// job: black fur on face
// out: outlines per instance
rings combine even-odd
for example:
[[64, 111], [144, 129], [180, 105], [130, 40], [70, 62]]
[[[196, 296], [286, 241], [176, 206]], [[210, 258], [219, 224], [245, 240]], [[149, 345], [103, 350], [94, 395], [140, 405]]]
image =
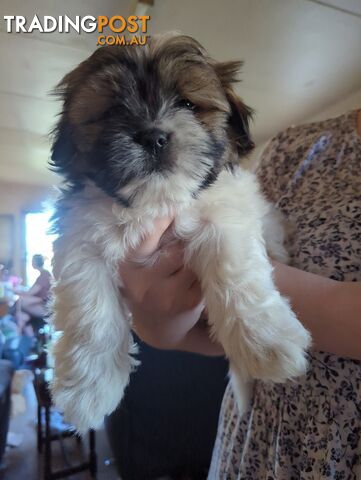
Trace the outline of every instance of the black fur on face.
[[52, 151], [52, 167], [64, 175], [73, 187], [81, 188], [89, 179], [108, 194], [127, 206], [145, 201], [144, 191], [150, 195], [162, 192], [162, 199], [181, 201], [187, 196], [196, 194], [214, 181], [222, 168], [239, 161], [240, 156], [254, 148], [249, 136], [248, 124], [252, 112], [234, 93], [232, 87], [241, 64], [237, 62], [218, 63], [210, 59], [202, 47], [193, 38], [177, 35], [151, 37], [148, 45], [136, 47], [113, 46], [100, 48], [61, 81], [54, 92], [63, 100], [63, 109], [60, 120], [54, 132], [54, 141]]

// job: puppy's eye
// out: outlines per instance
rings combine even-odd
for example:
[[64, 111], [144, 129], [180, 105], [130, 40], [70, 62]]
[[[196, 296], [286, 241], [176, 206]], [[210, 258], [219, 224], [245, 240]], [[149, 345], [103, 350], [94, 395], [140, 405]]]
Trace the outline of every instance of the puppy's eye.
[[183, 108], [194, 111], [196, 109], [196, 105], [191, 102], [192, 101], [185, 99], [183, 99], [178, 102], [178, 107]]

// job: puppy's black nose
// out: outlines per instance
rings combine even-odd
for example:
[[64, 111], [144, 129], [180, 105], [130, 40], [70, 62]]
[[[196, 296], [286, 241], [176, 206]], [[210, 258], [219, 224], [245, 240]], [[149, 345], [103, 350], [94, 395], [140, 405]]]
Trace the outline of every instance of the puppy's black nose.
[[157, 153], [167, 146], [169, 140], [170, 134], [161, 130], [156, 128], [145, 130], [139, 133], [136, 140], [149, 151]]

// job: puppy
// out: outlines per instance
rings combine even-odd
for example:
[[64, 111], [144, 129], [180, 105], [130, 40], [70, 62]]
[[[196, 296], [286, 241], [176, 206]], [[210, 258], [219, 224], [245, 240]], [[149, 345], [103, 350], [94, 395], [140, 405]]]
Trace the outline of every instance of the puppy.
[[190, 37], [170, 34], [152, 37], [146, 46], [136, 47], [113, 46], [100, 48], [61, 81], [56, 90], [63, 102], [61, 118], [56, 128], [52, 153], [52, 165], [65, 176], [66, 185], [57, 206], [56, 225], [59, 236], [54, 245], [54, 290], [53, 321], [56, 329], [63, 332], [54, 349], [55, 375], [52, 391], [56, 405], [65, 411], [66, 417], [80, 432], [100, 426], [104, 417], [115, 409], [122, 397], [135, 361], [129, 313], [119, 293], [118, 264], [152, 229], [153, 219], [175, 213], [174, 234], [186, 242], [185, 261], [199, 277], [208, 311], [211, 335], [221, 343], [230, 362], [230, 369], [241, 401], [242, 383], [252, 378], [281, 382], [302, 374], [306, 369], [305, 351], [309, 345], [309, 336], [275, 286], [265, 244], [269, 244], [272, 257], [285, 260], [285, 252], [282, 245], [282, 229], [271, 220], [271, 209], [260, 193], [256, 178], [239, 166], [240, 158], [253, 148], [248, 128], [251, 111], [235, 94], [233, 87], [241, 62], [218, 63], [211, 59], [201, 45]]

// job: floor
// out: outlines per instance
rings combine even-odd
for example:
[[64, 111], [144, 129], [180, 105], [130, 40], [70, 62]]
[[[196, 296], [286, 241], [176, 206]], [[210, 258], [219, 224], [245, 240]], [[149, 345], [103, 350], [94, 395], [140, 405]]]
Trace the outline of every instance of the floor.
[[[23, 414], [17, 416], [11, 420], [9, 431], [24, 435], [20, 446], [13, 448], [8, 448], [5, 454], [4, 459], [5, 469], [0, 472], [0, 480], [43, 480], [43, 467], [42, 456], [37, 454], [36, 435], [36, 399], [34, 390], [31, 383], [25, 388], [25, 395], [27, 402], [27, 411]], [[67, 466], [64, 460], [64, 449], [68, 461], [71, 465], [75, 465], [86, 455], [87, 443], [85, 440], [80, 447], [74, 439], [69, 438], [63, 441], [63, 451], [60, 441], [53, 441], [52, 444], [54, 464], [54, 469], [63, 468]], [[112, 464], [111, 453], [104, 430], [96, 433], [96, 440], [98, 464], [97, 480], [117, 480], [118, 478], [114, 465]], [[67, 478], [70, 480], [86, 480], [91, 477], [85, 472]]]

